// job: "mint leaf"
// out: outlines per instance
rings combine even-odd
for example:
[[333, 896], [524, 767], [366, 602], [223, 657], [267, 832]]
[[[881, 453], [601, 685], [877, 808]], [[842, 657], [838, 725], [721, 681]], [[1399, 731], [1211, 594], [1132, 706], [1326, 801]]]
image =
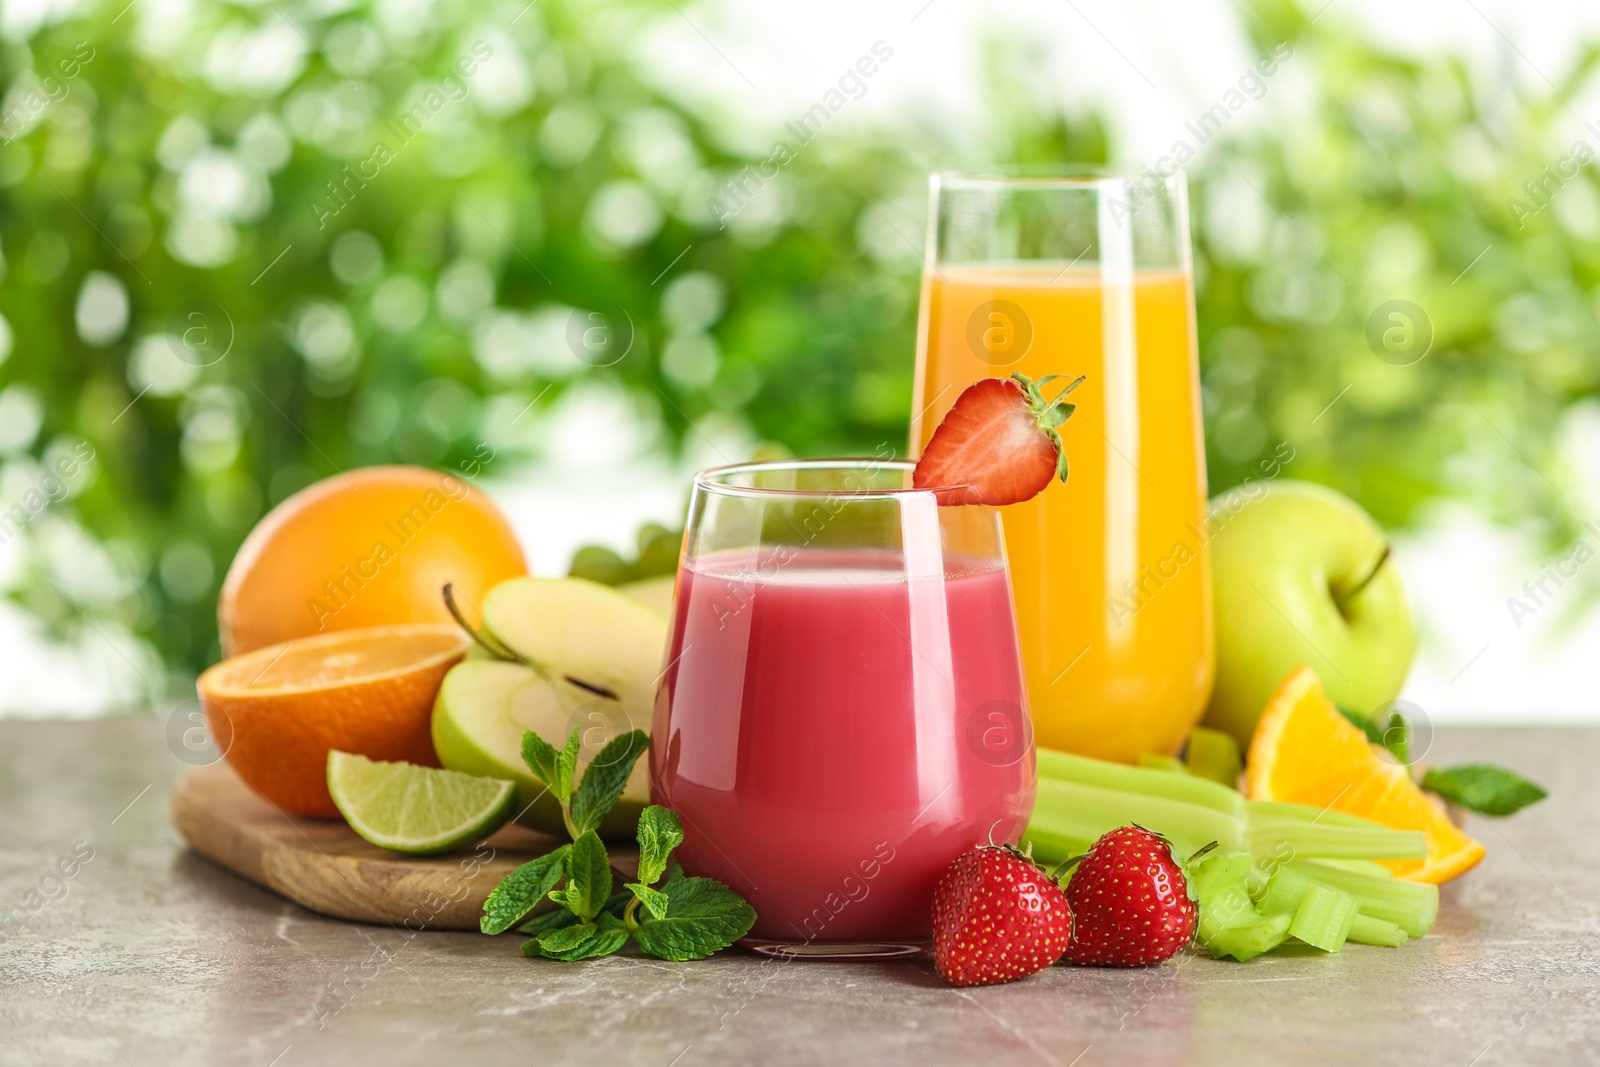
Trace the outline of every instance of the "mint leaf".
[[1384, 747], [1403, 765], [1410, 765], [1411, 724], [1400, 711], [1391, 711], [1386, 722], [1380, 722], [1371, 717], [1339, 705], [1334, 706], [1347, 721], [1362, 729], [1369, 743]]
[[[536, 935], [545, 931], [579, 923], [580, 918], [563, 907], [538, 914], [517, 928], [520, 933]], [[619, 923], [628, 905], [633, 901], [634, 895], [625, 889], [612, 894], [594, 921], [603, 928]]]
[[666, 916], [645, 921], [634, 933], [641, 951], [662, 959], [680, 961], [702, 958], [729, 946], [749, 931], [756, 918], [755, 910], [735, 892], [720, 882], [705, 877], [686, 877], [669, 883], [667, 887], [668, 903]]
[[641, 813], [636, 834], [640, 851], [638, 870], [638, 881], [646, 885], [652, 885], [660, 879], [665, 871], [670, 853], [685, 839], [679, 818], [671, 811], [658, 805], [650, 805]]
[[1422, 786], [1451, 801], [1461, 804], [1477, 813], [1488, 816], [1506, 816], [1545, 798], [1547, 791], [1508, 769], [1486, 764], [1468, 764], [1442, 769], [1429, 769], [1424, 776]]
[[575, 951], [579, 951], [592, 941], [597, 930], [593, 925], [580, 923], [543, 932], [537, 938], [533, 939], [539, 954], [558, 959], [564, 958], [564, 954]]
[[567, 880], [564, 888], [551, 893], [551, 897], [584, 920], [592, 919], [603, 907], [611, 893], [612, 877], [608, 856], [598, 836], [591, 830], [580, 836], [570, 847], [566, 867]]
[[[614, 915], [604, 910], [596, 917], [595, 924], [602, 932], [617, 931], [622, 931], [626, 937], [630, 935], [626, 922], [619, 913]], [[629, 894], [621, 894], [625, 896], [632, 896]]]
[[596, 921], [601, 923], [608, 916], [620, 919], [623, 915], [628, 905], [633, 900], [633, 894], [625, 889], [613, 894], [607, 901]]
[[1362, 729], [1369, 743], [1381, 744], [1383, 739], [1382, 730], [1367, 716], [1344, 706], [1335, 704], [1336, 708], [1345, 719], [1357, 727]]
[[480, 921], [480, 928], [484, 934], [499, 934], [525, 919], [560, 880], [565, 872], [565, 861], [571, 846], [563, 845], [545, 855], [521, 865], [503, 878], [486, 899]]
[[1391, 711], [1388, 722], [1381, 727], [1379, 744], [1386, 748], [1401, 764], [1407, 766], [1411, 764], [1410, 750], [1412, 735], [1412, 727], [1408, 719], [1399, 711]]
[[655, 918], [664, 918], [668, 911], [668, 897], [666, 893], [641, 883], [628, 883], [626, 887]]
[[591, 924], [580, 924], [543, 933], [523, 945], [523, 955], [538, 956], [565, 961], [573, 961], [607, 955], [620, 949], [627, 941], [627, 933], [613, 929], [606, 930]]
[[[557, 758], [556, 768], [559, 784], [559, 798], [566, 807], [572, 796], [577, 756], [581, 746], [581, 727], [574, 729]], [[573, 833], [575, 838], [582, 834]]]
[[592, 958], [614, 953], [621, 949], [627, 942], [630, 935], [626, 929], [620, 926], [609, 928], [602, 926], [596, 926], [597, 932], [591, 948], [582, 958]]
[[649, 737], [642, 731], [635, 730], [617, 736], [607, 743], [586, 768], [571, 805], [572, 821], [579, 832], [596, 829], [621, 796], [638, 758], [648, 749]]
[[522, 757], [529, 768], [549, 789], [559, 804], [565, 806], [567, 799], [566, 794], [561, 791], [559, 786], [558, 753], [551, 745], [531, 730], [524, 732], [522, 743]]
[[536, 936], [545, 932], [579, 924], [581, 920], [571, 912], [562, 907], [541, 913], [516, 928], [518, 932]]

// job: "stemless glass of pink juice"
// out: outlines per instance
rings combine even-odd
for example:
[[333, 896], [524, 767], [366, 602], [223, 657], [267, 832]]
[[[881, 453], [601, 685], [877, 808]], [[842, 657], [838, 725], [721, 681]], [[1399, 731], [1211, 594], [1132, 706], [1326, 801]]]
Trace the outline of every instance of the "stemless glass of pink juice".
[[686, 838], [677, 854], [687, 872], [717, 878], [743, 894], [758, 914], [745, 946], [772, 954], [878, 957], [920, 952], [931, 941], [932, 894], [939, 875], [958, 854], [979, 843], [1017, 840], [1033, 808], [1035, 763], [1002, 536], [996, 511], [982, 506], [940, 507], [933, 490], [911, 490], [911, 464], [864, 459], [751, 464], [710, 469], [694, 480], [666, 663], [657, 695], [650, 762], [654, 799], [680, 814]]

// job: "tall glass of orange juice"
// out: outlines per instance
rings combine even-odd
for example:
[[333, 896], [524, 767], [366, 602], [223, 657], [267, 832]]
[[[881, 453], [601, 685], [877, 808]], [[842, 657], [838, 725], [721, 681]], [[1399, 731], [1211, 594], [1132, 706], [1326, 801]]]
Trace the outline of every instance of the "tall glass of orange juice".
[[1144, 752], [1172, 754], [1204, 711], [1212, 684], [1214, 657], [1209, 559], [1204, 529], [1206, 499], [1186, 186], [1181, 174], [1162, 180], [1097, 172], [1021, 171], [994, 175], [935, 174], [919, 322], [919, 362], [911, 432], [913, 451], [919, 451], [963, 389], [980, 377], [1087, 374], [1072, 398], [1078, 409], [1060, 430], [1071, 474], [1030, 501], [1004, 508], [1002, 516], [1036, 740], [1043, 746], [1130, 762]]

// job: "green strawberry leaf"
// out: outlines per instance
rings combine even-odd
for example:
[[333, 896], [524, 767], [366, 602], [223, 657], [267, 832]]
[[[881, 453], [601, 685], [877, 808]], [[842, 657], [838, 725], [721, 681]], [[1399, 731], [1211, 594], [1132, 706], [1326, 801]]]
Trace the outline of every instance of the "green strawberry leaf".
[[568, 854], [566, 868], [567, 880], [564, 888], [551, 893], [550, 897], [584, 920], [590, 920], [601, 910], [611, 893], [612, 875], [605, 847], [592, 829], [577, 838]]
[[613, 929], [603, 929], [593, 924], [579, 924], [545, 932], [523, 945], [523, 954], [565, 961], [573, 961], [607, 955], [620, 949], [627, 941], [627, 932]]
[[641, 951], [672, 962], [702, 958], [731, 945], [750, 930], [756, 918], [755, 910], [730, 888], [710, 878], [687, 877], [668, 883], [667, 913], [664, 917], [648, 919], [634, 932]]
[[571, 811], [574, 827], [579, 833], [596, 829], [621, 796], [637, 760], [648, 749], [649, 737], [643, 731], [635, 730], [615, 737], [600, 751], [586, 769], [572, 802]]
[[1427, 771], [1422, 782], [1423, 787], [1485, 816], [1507, 816], [1548, 796], [1546, 790], [1508, 769], [1486, 764], [1468, 764], [1447, 768], [1432, 768]]
[[484, 934], [499, 934], [523, 921], [556, 885], [565, 873], [565, 861], [571, 846], [563, 845], [545, 855], [521, 865], [503, 878], [486, 899], [480, 921], [480, 928]]
[[664, 892], [641, 883], [627, 883], [626, 887], [655, 918], [665, 918], [668, 911], [668, 895]]
[[[576, 728], [569, 737], [564, 748], [557, 756], [556, 769], [559, 784], [558, 791], [558, 798], [565, 808], [572, 798], [577, 756], [581, 746], [581, 728]], [[575, 838], [582, 835], [580, 831], [572, 833]]]
[[636, 834], [640, 851], [638, 870], [638, 882], [653, 886], [665, 873], [670, 853], [684, 841], [684, 835], [680, 821], [672, 811], [658, 805], [650, 805], [641, 813]]
[[554, 747], [532, 731], [524, 731], [522, 743], [522, 756], [526, 764], [536, 777], [546, 785], [559, 803], [565, 805], [567, 797], [559, 788], [558, 754]]

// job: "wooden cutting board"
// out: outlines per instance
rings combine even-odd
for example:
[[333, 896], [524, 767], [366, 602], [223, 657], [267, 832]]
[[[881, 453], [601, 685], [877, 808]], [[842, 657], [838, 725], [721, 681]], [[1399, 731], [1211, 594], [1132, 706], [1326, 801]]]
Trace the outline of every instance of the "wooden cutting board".
[[[188, 771], [172, 789], [170, 804], [174, 826], [196, 852], [241, 876], [311, 910], [336, 918], [419, 929], [476, 930], [484, 899], [501, 879], [517, 866], [560, 845], [562, 840], [511, 824], [477, 845], [439, 856], [412, 857], [367, 844], [343, 822], [288, 816], [249, 788], [225, 762]], [[619, 871], [631, 879], [637, 867], [637, 848], [614, 845], [607, 847]]]

